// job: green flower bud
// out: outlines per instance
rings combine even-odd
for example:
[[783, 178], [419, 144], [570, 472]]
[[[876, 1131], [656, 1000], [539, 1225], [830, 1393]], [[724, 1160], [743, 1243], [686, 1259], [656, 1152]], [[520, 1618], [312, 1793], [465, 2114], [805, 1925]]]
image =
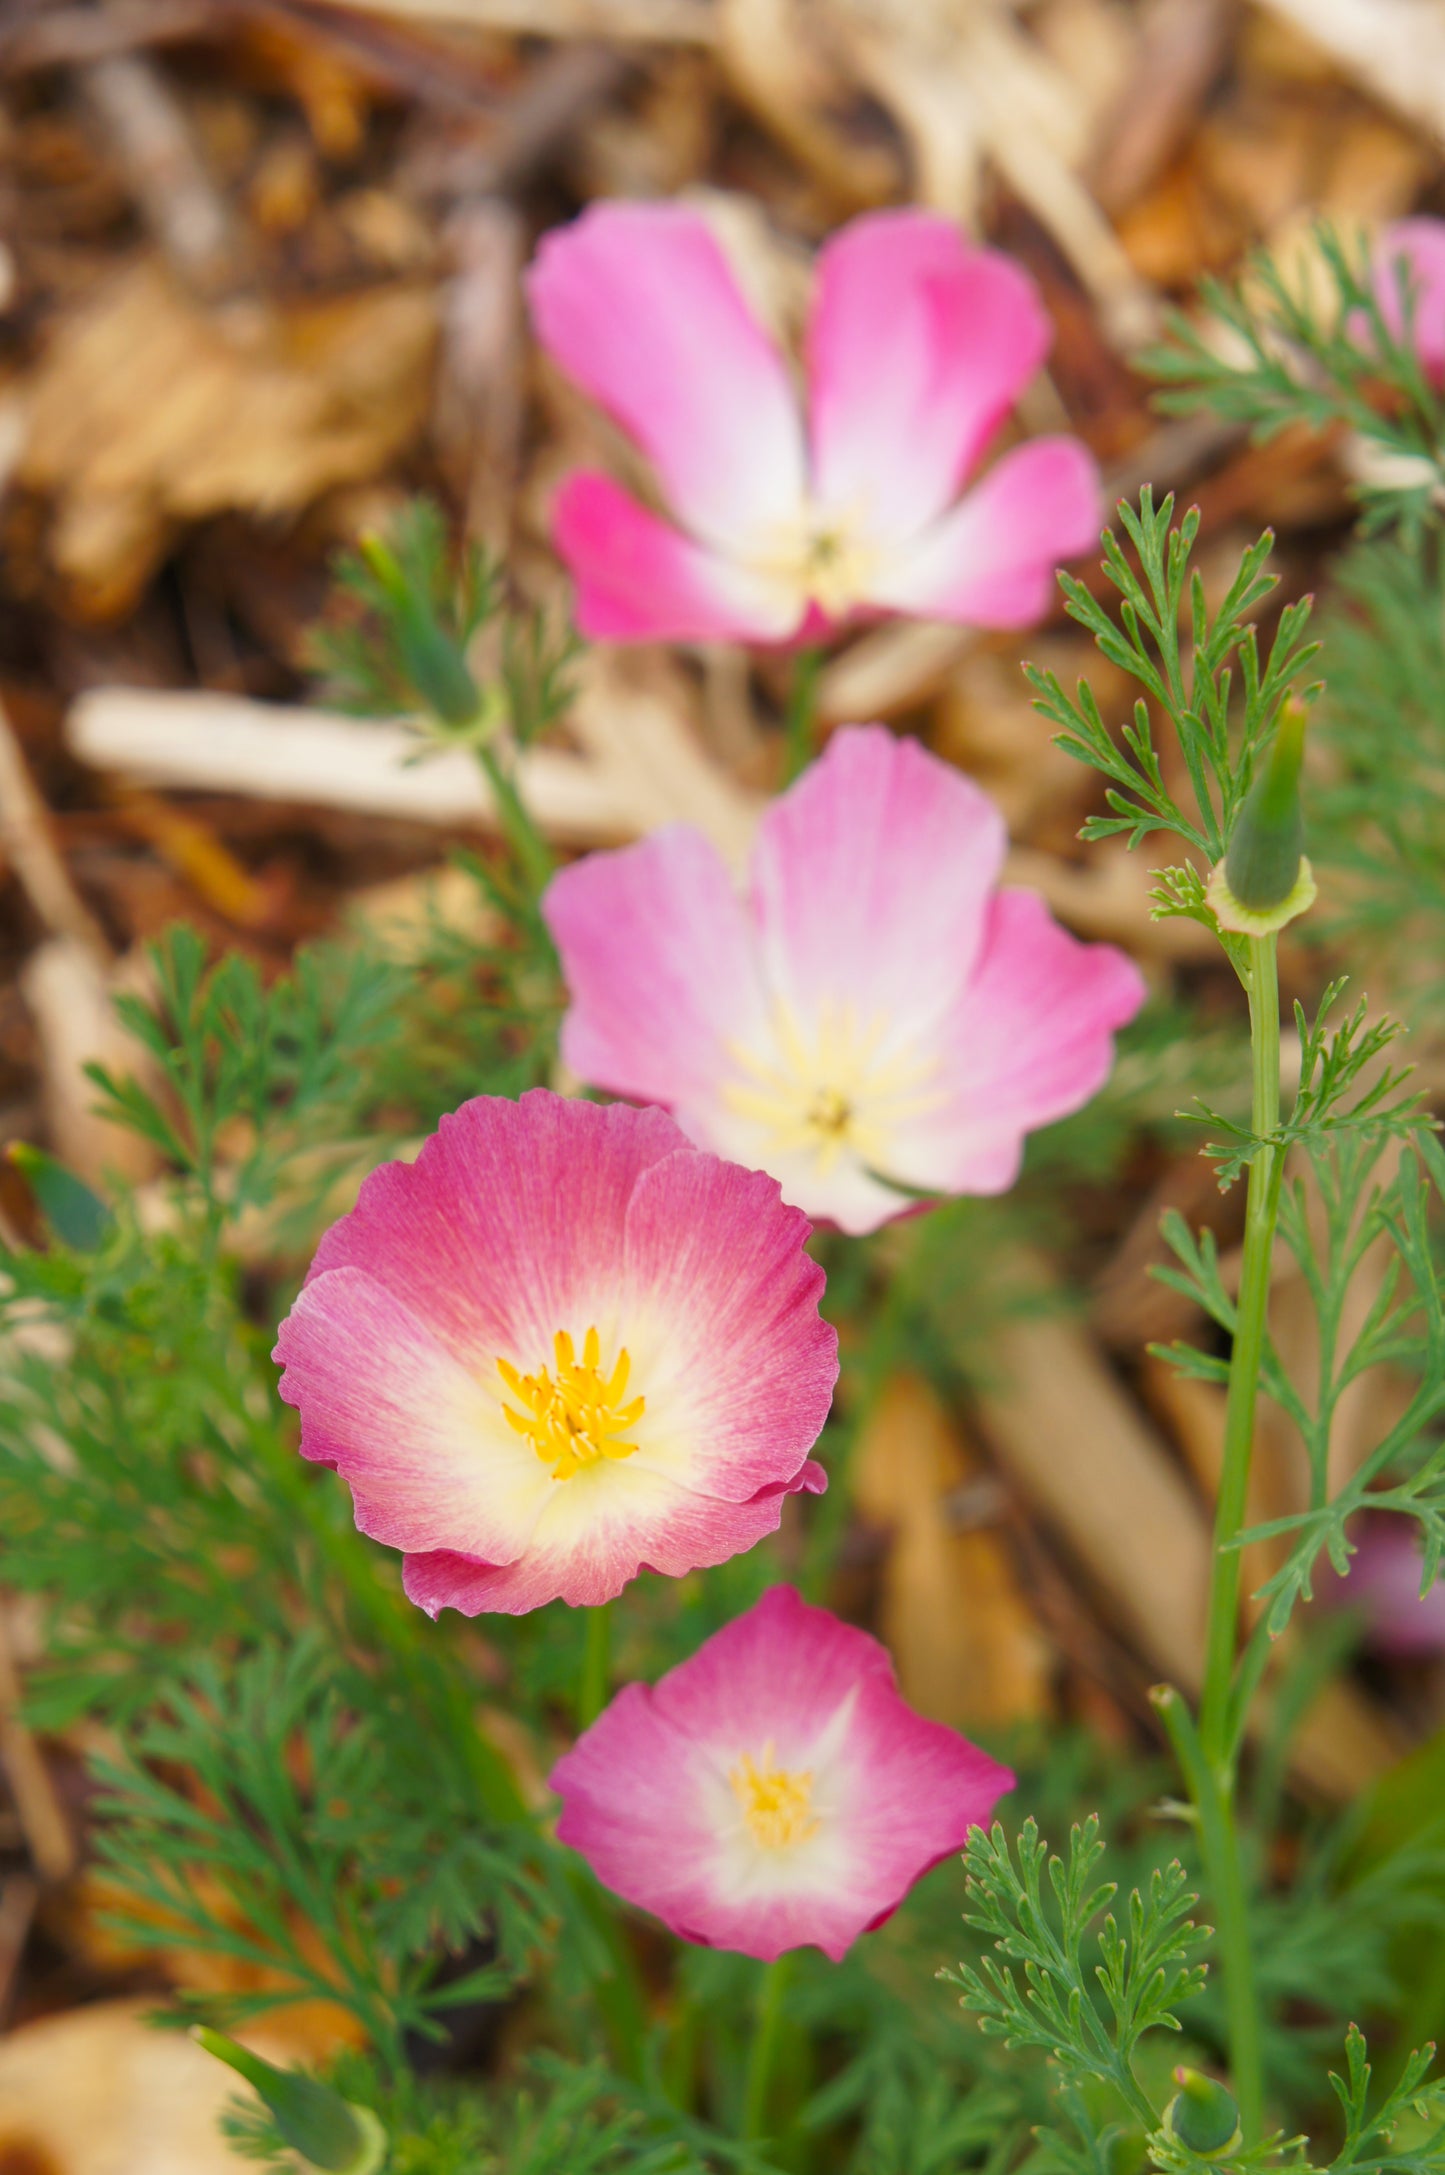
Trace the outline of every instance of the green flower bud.
[[1285, 706], [1265, 763], [1238, 814], [1223, 863], [1212, 872], [1207, 895], [1222, 928], [1259, 936], [1278, 929], [1312, 903], [1317, 891], [1303, 850], [1304, 834], [1299, 788], [1307, 715], [1303, 705], [1291, 699]]
[[426, 708], [444, 723], [458, 728], [474, 722], [480, 705], [479, 695], [460, 646], [439, 622], [431, 600], [412, 581], [389, 545], [376, 535], [361, 538], [360, 554], [388, 600], [391, 632], [397, 665]]
[[113, 1228], [113, 1215], [104, 1200], [65, 1166], [31, 1143], [16, 1141], [6, 1150], [7, 1158], [27, 1182], [32, 1197], [54, 1236], [64, 1245], [77, 1252], [97, 1252]]
[[332, 2088], [300, 2072], [282, 2070], [222, 2034], [197, 2026], [191, 2035], [198, 2044], [247, 2080], [267, 2107], [284, 2142], [308, 2168], [324, 2171], [324, 2175], [377, 2175], [387, 2157], [387, 2136], [373, 2111], [348, 2102]]
[[1241, 2136], [1238, 2105], [1228, 2090], [1216, 2080], [1191, 2069], [1179, 2067], [1173, 2073], [1180, 2090], [1165, 2111], [1164, 2124], [1183, 2145], [1201, 2157], [1216, 2158], [1236, 2148]]

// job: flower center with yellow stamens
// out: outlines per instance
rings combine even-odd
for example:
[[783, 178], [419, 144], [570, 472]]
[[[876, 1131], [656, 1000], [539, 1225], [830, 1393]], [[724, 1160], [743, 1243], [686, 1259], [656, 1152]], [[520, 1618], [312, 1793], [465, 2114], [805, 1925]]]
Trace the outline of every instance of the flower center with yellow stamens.
[[807, 505], [797, 515], [776, 524], [752, 551], [745, 553], [745, 562], [763, 576], [793, 588], [803, 600], [815, 603], [829, 617], [842, 618], [863, 602], [876, 567], [877, 552], [864, 541], [862, 522], [854, 512], [829, 512]]
[[765, 1051], [740, 1044], [728, 1045], [738, 1074], [721, 1089], [727, 1107], [766, 1128], [769, 1150], [780, 1153], [803, 1151], [815, 1158], [821, 1175], [829, 1173], [847, 1150], [869, 1169], [887, 1170], [894, 1128], [933, 1109], [942, 1097], [930, 1083], [939, 1071], [935, 1059], [884, 1053], [885, 1020], [860, 1024], [851, 1004], [825, 1003], [808, 1034], [784, 1005], [775, 1004], [772, 1015], [772, 1046]]
[[637, 1442], [622, 1439], [646, 1410], [642, 1395], [624, 1403], [630, 1372], [630, 1356], [623, 1347], [609, 1375], [602, 1375], [600, 1338], [596, 1327], [588, 1328], [579, 1361], [572, 1337], [564, 1330], [554, 1337], [555, 1368], [525, 1374], [503, 1359], [497, 1358], [498, 1373], [521, 1410], [503, 1402], [502, 1411], [511, 1428], [531, 1442], [540, 1460], [553, 1467], [553, 1477], [562, 1481], [603, 1459], [622, 1460], [638, 1448]]
[[821, 1824], [811, 1810], [813, 1778], [812, 1771], [792, 1772], [774, 1767], [774, 1746], [771, 1740], [765, 1744], [758, 1762], [745, 1753], [727, 1776], [752, 1838], [763, 1848], [776, 1849], [796, 1845], [812, 1836]]

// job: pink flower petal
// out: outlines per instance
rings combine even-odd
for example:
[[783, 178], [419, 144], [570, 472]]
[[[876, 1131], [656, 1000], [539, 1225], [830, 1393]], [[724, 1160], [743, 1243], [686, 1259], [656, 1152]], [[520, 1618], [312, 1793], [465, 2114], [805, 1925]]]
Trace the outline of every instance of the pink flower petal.
[[642, 506], [606, 475], [583, 471], [568, 478], [557, 495], [553, 517], [553, 542], [577, 585], [576, 623], [583, 636], [596, 641], [778, 641], [794, 633], [799, 615], [795, 598], [688, 538]]
[[[888, 1916], [923, 1872], [965, 1843], [970, 1827], [986, 1819], [1013, 1776], [955, 1733], [917, 1717], [899, 1697], [887, 1655], [876, 1642], [780, 1586], [651, 1688], [629, 1685], [558, 1765], [551, 1779], [564, 1801], [558, 1836], [580, 1850], [606, 1885], [659, 1917], [684, 1938], [771, 1959], [790, 1948], [815, 1944], [838, 1959], [859, 1935]], [[788, 1843], [762, 1846], [749, 1831], [732, 1779], [744, 1761], [804, 1778], [811, 1831]]]
[[524, 1556], [514, 1563], [494, 1564], [450, 1550], [407, 1554], [403, 1585], [410, 1599], [435, 1617], [444, 1606], [471, 1615], [481, 1612], [523, 1614], [558, 1598], [572, 1607], [601, 1605], [615, 1598], [640, 1570], [676, 1577], [726, 1561], [779, 1529], [784, 1498], [792, 1493], [823, 1493], [827, 1478], [817, 1463], [809, 1460], [784, 1486], [765, 1490], [744, 1503], [707, 1502], [682, 1489], [660, 1490], [645, 1511], [634, 1498], [621, 1515], [592, 1525], [579, 1543], [544, 1519]]
[[1102, 498], [1096, 463], [1080, 442], [1067, 438], [1037, 439], [1005, 455], [958, 505], [885, 565], [870, 589], [871, 603], [965, 624], [999, 628], [1026, 626], [1043, 616], [1054, 593], [1054, 570], [1097, 540], [1102, 518]]
[[[807, 1221], [781, 1204], [775, 1182], [696, 1151], [661, 1111], [573, 1102], [536, 1090], [516, 1103], [480, 1097], [446, 1120], [413, 1165], [391, 1165], [368, 1178], [355, 1211], [326, 1234], [305, 1288], [278, 1336], [283, 1396], [301, 1410], [303, 1455], [335, 1467], [351, 1485], [362, 1529], [408, 1552], [407, 1587], [426, 1606], [529, 1608], [556, 1596], [583, 1603], [611, 1598], [644, 1565], [675, 1575], [722, 1560], [778, 1525], [783, 1494], [824, 1485], [807, 1454], [824, 1421], [837, 1371], [835, 1333], [817, 1314], [823, 1272], [804, 1253]], [[621, 1456], [551, 1451], [505, 1417], [527, 1397], [500, 1372], [499, 1359], [523, 1377], [559, 1367], [556, 1337], [565, 1331], [578, 1355], [595, 1327], [604, 1380], [627, 1352], [631, 1374], [612, 1398], [629, 1442]]]
[[1135, 1015], [1146, 994], [1143, 978], [1129, 957], [1110, 945], [1081, 943], [1054, 922], [1043, 899], [1025, 890], [1005, 890], [992, 901], [983, 951], [950, 1028], [941, 1065], [948, 1101], [901, 1132], [890, 1173], [916, 1185], [983, 1194], [1005, 1190], [1017, 1174], [1025, 1134], [1082, 1107], [1107, 1079], [1113, 1063], [1113, 1033]]
[[393, 1548], [425, 1550], [444, 1540], [510, 1562], [526, 1549], [554, 1484], [532, 1450], [501, 1419], [498, 1399], [421, 1320], [372, 1275], [353, 1266], [329, 1271], [307, 1284], [280, 1330], [275, 1355], [286, 1370], [281, 1395], [302, 1410], [302, 1456], [333, 1468], [351, 1486], [358, 1528]]
[[580, 865], [557, 881], [548, 909], [574, 999], [563, 1046], [580, 1073], [618, 1091], [665, 1101], [698, 1144], [777, 1178], [786, 1201], [853, 1234], [869, 1231], [915, 1206], [890, 1180], [938, 1191], [997, 1192], [1014, 1180], [1026, 1131], [1077, 1108], [1104, 1081], [1113, 1058], [1112, 1031], [1138, 1009], [1143, 984], [1125, 956], [1107, 946], [1082, 946], [1053, 924], [1039, 900], [994, 892], [1006, 844], [1001, 816], [974, 784], [924, 750], [877, 727], [848, 727], [760, 821], [749, 907], [739, 910], [711, 853], [679, 832]]
[[1404, 314], [1401, 303], [1399, 264], [1403, 259], [1409, 281], [1415, 288], [1413, 335], [1415, 348], [1427, 376], [1438, 385], [1445, 382], [1445, 221], [1424, 217], [1401, 220], [1386, 228], [1375, 247], [1375, 291], [1386, 326], [1398, 341], [1404, 334]]
[[1336, 1574], [1327, 1557], [1323, 1557], [1315, 1581], [1318, 1604], [1331, 1609], [1354, 1609], [1362, 1615], [1364, 1643], [1375, 1651], [1397, 1659], [1425, 1658], [1445, 1653], [1445, 1580], [1438, 1579], [1422, 1596], [1424, 1565], [1419, 1531], [1413, 1521], [1398, 1514], [1380, 1513], [1353, 1520], [1349, 1538], [1356, 1544], [1346, 1575]]
[[672, 1121], [660, 1110], [642, 1112], [570, 1101], [539, 1088], [513, 1100], [478, 1096], [444, 1117], [413, 1163], [384, 1164], [365, 1179], [356, 1207], [323, 1235], [307, 1283], [342, 1265], [362, 1268], [398, 1298], [468, 1365], [479, 1347], [491, 1355], [532, 1348], [545, 1359], [555, 1331], [592, 1320], [612, 1305], [627, 1207], [641, 1171], [685, 1145]]
[[719, 545], [746, 543], [797, 512], [804, 486], [804, 450], [798, 409], [784, 360], [747, 305], [713, 230], [697, 212], [680, 205], [604, 203], [544, 237], [526, 280], [538, 337], [560, 366], [619, 421], [653, 462], [668, 501], [697, 535]]
[[680, 1407], [676, 1426], [695, 1440], [686, 1475], [694, 1492], [731, 1503], [746, 1502], [791, 1480], [827, 1418], [838, 1370], [836, 1330], [818, 1312], [826, 1278], [803, 1248], [811, 1228], [800, 1210], [784, 1207], [776, 1179], [708, 1155], [689, 1153], [668, 1158], [638, 1179], [626, 1219], [625, 1276], [637, 1313], [666, 1294], [666, 1337], [646, 1369], [651, 1413], [659, 1427], [669, 1427], [673, 1402]]
[[961, 773], [880, 726], [841, 728], [823, 755], [761, 818], [752, 864], [752, 886], [767, 985], [781, 1003], [804, 1020], [814, 1020], [824, 1006], [850, 1007], [860, 1027], [880, 1015], [898, 1030], [917, 1031], [940, 1019], [965, 979], [982, 940], [987, 900], [1001, 868], [1007, 841], [1002, 818], [984, 793]]
[[701, 833], [673, 824], [624, 849], [588, 855], [554, 877], [541, 904], [564, 965], [571, 998], [562, 1033], [562, 1057], [579, 1077], [617, 1093], [677, 1107], [709, 1094], [726, 1061], [725, 1044], [753, 1029], [763, 1009], [751, 936], [738, 893], [718, 853]]
[[949, 504], [1014, 401], [1040, 367], [1051, 340], [1051, 327], [1030, 277], [1006, 257], [971, 246], [949, 220], [919, 211], [892, 211], [858, 218], [830, 240], [820, 255], [807, 345], [815, 493], [828, 510], [859, 512], [869, 535], [896, 545], [914, 536]]

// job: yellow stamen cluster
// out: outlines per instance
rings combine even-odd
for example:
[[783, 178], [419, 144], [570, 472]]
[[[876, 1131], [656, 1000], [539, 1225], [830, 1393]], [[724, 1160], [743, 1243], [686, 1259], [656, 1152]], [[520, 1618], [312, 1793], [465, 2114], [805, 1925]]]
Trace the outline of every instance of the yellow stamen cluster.
[[531, 1442], [541, 1460], [553, 1467], [553, 1477], [562, 1481], [602, 1459], [622, 1460], [638, 1448], [636, 1441], [621, 1440], [646, 1410], [642, 1395], [624, 1403], [630, 1372], [630, 1354], [622, 1348], [609, 1377], [602, 1376], [600, 1338], [595, 1326], [586, 1331], [580, 1362], [571, 1335], [561, 1330], [554, 1337], [555, 1373], [545, 1367], [526, 1375], [503, 1359], [496, 1360], [499, 1375], [522, 1409], [504, 1403], [501, 1410], [512, 1428]]
[[821, 1823], [811, 1810], [813, 1775], [811, 1771], [791, 1772], [774, 1767], [774, 1746], [771, 1740], [764, 1745], [759, 1763], [746, 1753], [729, 1772], [729, 1780], [752, 1838], [762, 1847], [774, 1850], [803, 1842], [816, 1833]]
[[876, 571], [877, 553], [865, 538], [863, 522], [855, 509], [824, 511], [811, 505], [800, 508], [796, 515], [775, 525], [744, 557], [754, 571], [793, 590], [801, 601], [812, 602], [831, 617], [844, 617], [864, 600]]
[[937, 1090], [927, 1085], [936, 1071], [935, 1063], [904, 1056], [880, 1056], [887, 1025], [882, 1019], [860, 1024], [851, 1005], [824, 1005], [809, 1036], [786, 1008], [777, 1003], [772, 1013], [773, 1047], [767, 1054], [736, 1044], [729, 1051], [742, 1076], [726, 1084], [721, 1092], [730, 1109], [767, 1127], [774, 1152], [804, 1151], [815, 1156], [821, 1173], [829, 1173], [846, 1150], [870, 1168], [886, 1168], [892, 1128], [929, 1110], [938, 1100]]

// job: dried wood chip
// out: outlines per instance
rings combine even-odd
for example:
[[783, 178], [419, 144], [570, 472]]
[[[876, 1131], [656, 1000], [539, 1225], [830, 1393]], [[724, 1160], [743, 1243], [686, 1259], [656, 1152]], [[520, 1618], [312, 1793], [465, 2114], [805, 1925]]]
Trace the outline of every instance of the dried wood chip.
[[[0, 2165], [45, 2171], [45, 2175], [234, 2175], [237, 2160], [217, 2127], [219, 2114], [234, 2094], [235, 2079], [187, 2039], [144, 2022], [150, 2002], [102, 2002], [23, 2027], [0, 2043]], [[298, 2058], [289, 2038], [274, 2025], [263, 2032], [244, 2032], [245, 2041], [269, 2059], [288, 2065]]]
[[1263, 5], [1333, 57], [1342, 69], [1438, 138], [1445, 137], [1445, 4], [1440, 0], [1258, 0]]
[[983, 1523], [961, 1530], [949, 1514], [950, 1499], [983, 1471], [981, 1462], [925, 1381], [901, 1375], [889, 1382], [857, 1443], [851, 1473], [859, 1512], [868, 1522], [887, 1529], [891, 1537], [883, 1571], [881, 1630], [896, 1661], [904, 1694], [921, 1713], [956, 1727], [1005, 1725], [1049, 1711], [1050, 1647], [1023, 1592], [1006, 1539]]
[[107, 278], [59, 322], [31, 389], [26, 442], [18, 466], [18, 480], [56, 501], [50, 551], [79, 608], [97, 617], [114, 616], [136, 600], [178, 525], [234, 508], [265, 518], [294, 514], [330, 488], [373, 476], [414, 436], [425, 415], [436, 326], [436, 301], [428, 286], [397, 283], [271, 311], [237, 305], [220, 314], [200, 307], [157, 263], [141, 262]]

